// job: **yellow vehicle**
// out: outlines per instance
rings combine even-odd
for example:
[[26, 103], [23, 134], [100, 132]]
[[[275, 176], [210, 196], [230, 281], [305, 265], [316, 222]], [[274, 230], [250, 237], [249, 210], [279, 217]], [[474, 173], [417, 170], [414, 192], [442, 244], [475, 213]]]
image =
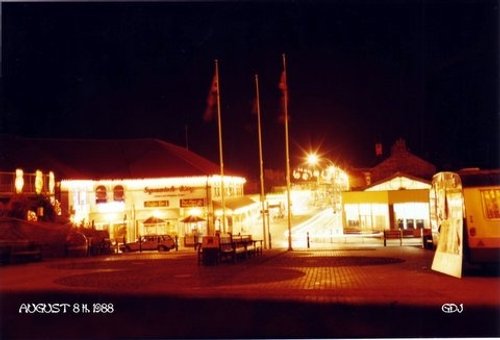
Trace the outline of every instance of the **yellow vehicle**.
[[[475, 169], [466, 169], [456, 172], [441, 172], [434, 175], [430, 192], [430, 211], [431, 227], [437, 238], [437, 247], [433, 267], [446, 267], [453, 272], [459, 271], [459, 266], [465, 260], [473, 264], [479, 264], [500, 263], [500, 169], [492, 170], [481, 170]], [[441, 266], [435, 263], [441, 261]]]

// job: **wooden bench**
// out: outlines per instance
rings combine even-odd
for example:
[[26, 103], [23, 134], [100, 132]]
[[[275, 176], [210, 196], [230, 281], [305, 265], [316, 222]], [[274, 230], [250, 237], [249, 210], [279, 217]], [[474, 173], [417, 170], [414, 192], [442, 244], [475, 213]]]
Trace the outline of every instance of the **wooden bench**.
[[250, 244], [248, 245], [247, 250], [249, 255], [252, 256], [262, 255], [263, 248], [262, 243], [263, 245], [263, 240], [254, 240], [252, 239]]
[[234, 236], [230, 234], [224, 234], [216, 236], [207, 236], [203, 238], [203, 242], [198, 248], [198, 263], [209, 264], [208, 262], [215, 264], [224, 261], [229, 261], [233, 263], [256, 255], [262, 255], [262, 240], [253, 240], [251, 235], [240, 235]]
[[394, 239], [399, 239], [400, 243], [400, 246], [402, 246], [403, 233], [402, 232], [400, 229], [392, 229], [388, 230], [384, 230], [384, 235], [383, 233], [384, 241], [384, 247], [387, 246], [387, 240]]
[[387, 244], [387, 240], [394, 239], [399, 239], [401, 247], [403, 244], [403, 240], [416, 239], [420, 238], [422, 248], [426, 248], [431, 249], [433, 248], [433, 244], [432, 233], [430, 229], [424, 228], [419, 228], [417, 229], [396, 229], [384, 230], [384, 246], [388, 245]]
[[[238, 260], [248, 258], [251, 252], [253, 252], [253, 244], [252, 240], [251, 235], [242, 235], [234, 236], [230, 234], [225, 234], [227, 235], [221, 236], [221, 261], [225, 257], [230, 257], [233, 263]], [[222, 255], [227, 252], [229, 256]]]
[[419, 237], [423, 238], [422, 239], [422, 247], [426, 249], [432, 249], [434, 248], [434, 244], [433, 239], [432, 230], [427, 228], [422, 228], [424, 229], [419, 229], [420, 232]]
[[215, 236], [204, 236], [201, 243], [197, 247], [198, 260], [198, 264], [215, 265], [219, 263], [220, 253], [220, 241], [219, 237]]
[[229, 259], [233, 262], [236, 260], [236, 256], [237, 250], [234, 245], [232, 239], [231, 235], [227, 234], [226, 235], [220, 236], [219, 257], [221, 261]]

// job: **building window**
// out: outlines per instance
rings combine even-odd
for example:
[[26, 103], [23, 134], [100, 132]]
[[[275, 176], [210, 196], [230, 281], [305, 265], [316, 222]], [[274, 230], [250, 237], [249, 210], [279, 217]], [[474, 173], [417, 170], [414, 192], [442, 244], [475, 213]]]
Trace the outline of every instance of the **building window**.
[[413, 229], [415, 228], [414, 223], [414, 219], [406, 219], [406, 229]]
[[113, 200], [115, 201], [122, 202], [125, 200], [124, 197], [124, 189], [122, 185], [118, 185], [113, 188]]
[[97, 204], [102, 203], [106, 203], [107, 201], [107, 192], [105, 186], [101, 185], [97, 187], [95, 192], [96, 194], [96, 202]]
[[418, 229], [420, 229], [424, 228], [424, 219], [417, 219], [416, 221], [416, 225]]
[[399, 229], [404, 229], [404, 220], [400, 218], [398, 219], [397, 220], [397, 225]]

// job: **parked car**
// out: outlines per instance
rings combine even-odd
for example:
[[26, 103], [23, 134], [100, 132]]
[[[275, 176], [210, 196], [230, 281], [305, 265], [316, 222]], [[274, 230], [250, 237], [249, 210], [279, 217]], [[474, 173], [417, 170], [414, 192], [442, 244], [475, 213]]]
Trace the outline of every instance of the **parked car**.
[[123, 244], [119, 247], [122, 252], [127, 252], [149, 250], [168, 251], [176, 247], [176, 242], [171, 236], [167, 235], [146, 235], [140, 237], [137, 241]]

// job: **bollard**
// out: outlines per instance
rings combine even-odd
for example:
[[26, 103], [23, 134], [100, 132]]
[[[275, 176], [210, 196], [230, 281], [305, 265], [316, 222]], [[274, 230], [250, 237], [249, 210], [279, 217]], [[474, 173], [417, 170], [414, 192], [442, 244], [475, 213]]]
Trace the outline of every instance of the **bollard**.
[[307, 246], [308, 250], [310, 247], [310, 243], [309, 232], [307, 232]]
[[178, 251], [178, 235], [175, 235], [175, 250]]

